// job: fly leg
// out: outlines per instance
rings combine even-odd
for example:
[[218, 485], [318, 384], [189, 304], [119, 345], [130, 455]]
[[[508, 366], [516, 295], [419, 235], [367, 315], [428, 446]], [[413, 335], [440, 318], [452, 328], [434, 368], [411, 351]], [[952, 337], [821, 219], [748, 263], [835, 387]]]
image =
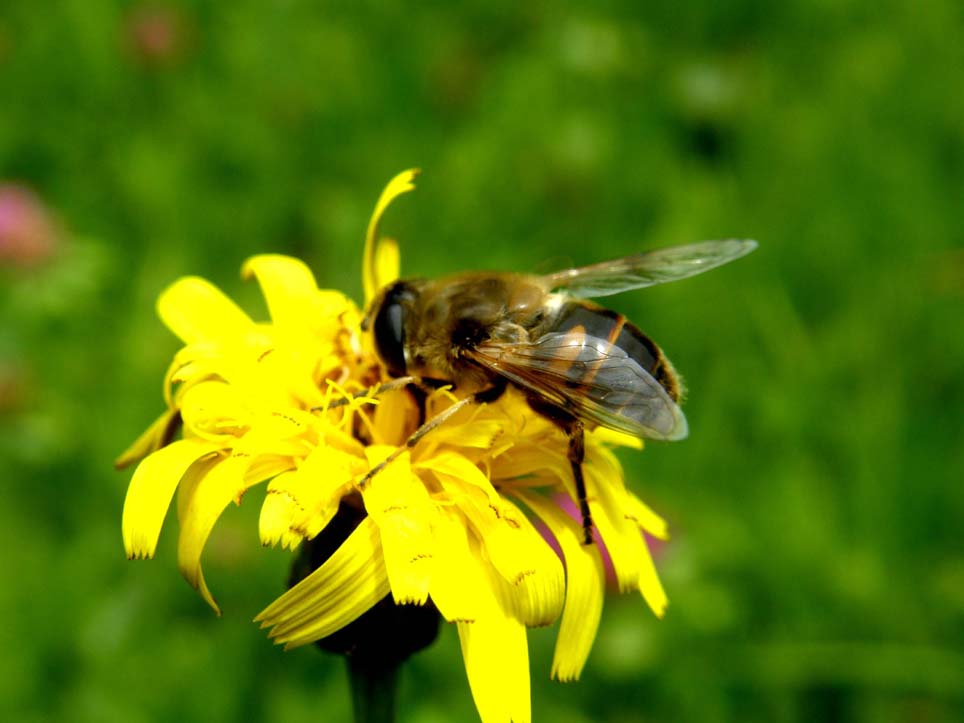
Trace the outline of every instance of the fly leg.
[[583, 471], [583, 464], [585, 455], [584, 436], [584, 424], [580, 419], [564, 409], [532, 394], [527, 401], [533, 410], [553, 422], [566, 433], [569, 441], [567, 456], [571, 466], [577, 499], [581, 516], [584, 535], [584, 544], [589, 545], [593, 543], [592, 531], [593, 525]]
[[373, 477], [401, 455], [404, 451], [412, 449], [417, 443], [429, 433], [437, 428], [462, 409], [468, 406], [495, 401], [505, 391], [507, 384], [504, 380], [498, 380], [493, 387], [475, 393], [460, 400], [426, 422], [413, 432], [406, 441], [404, 446], [399, 447], [378, 464], [373, 467], [358, 483], [359, 488], [364, 488]]
[[420, 380], [413, 376], [407, 376], [405, 377], [397, 378], [373, 388], [366, 389], [353, 394], [348, 397], [332, 400], [327, 405], [312, 407], [309, 411], [313, 412], [318, 411], [324, 411], [343, 406], [356, 399], [375, 397], [383, 393], [403, 388], [411, 384], [416, 385], [420, 385]]
[[593, 541], [592, 532], [593, 525], [583, 473], [583, 463], [585, 454], [584, 439], [584, 426], [582, 420], [574, 419], [563, 427], [569, 436], [568, 457], [572, 470], [582, 521], [584, 536], [584, 544], [591, 545]]

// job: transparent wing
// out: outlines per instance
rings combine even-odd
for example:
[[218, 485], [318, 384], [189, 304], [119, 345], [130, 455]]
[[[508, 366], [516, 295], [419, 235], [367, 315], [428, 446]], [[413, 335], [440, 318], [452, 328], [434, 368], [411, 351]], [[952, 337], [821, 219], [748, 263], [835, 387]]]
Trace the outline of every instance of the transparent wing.
[[543, 279], [551, 289], [564, 289], [578, 297], [598, 297], [683, 279], [709, 270], [737, 259], [753, 251], [757, 246], [756, 241], [731, 239], [669, 247], [575, 269], [570, 269], [546, 275]]
[[681, 439], [687, 435], [687, 423], [679, 407], [655, 378], [623, 350], [598, 337], [553, 331], [534, 342], [507, 344], [486, 343], [469, 352], [468, 356], [481, 365], [583, 420], [639, 437], [667, 440]]

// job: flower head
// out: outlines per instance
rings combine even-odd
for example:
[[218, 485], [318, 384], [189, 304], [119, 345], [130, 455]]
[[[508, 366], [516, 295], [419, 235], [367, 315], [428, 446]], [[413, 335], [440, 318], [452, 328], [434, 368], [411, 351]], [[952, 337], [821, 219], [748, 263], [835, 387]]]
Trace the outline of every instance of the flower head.
[[[374, 394], [368, 392], [389, 380], [361, 326], [363, 312], [339, 292], [318, 289], [309, 268], [294, 258], [270, 255], [248, 259], [241, 274], [260, 283], [272, 320], [257, 323], [208, 282], [194, 277], [181, 279], [162, 293], [157, 306], [162, 320], [186, 344], [175, 356], [163, 384], [167, 410], [118, 461], [121, 466], [140, 460], [131, 482], [123, 515], [123, 539], [130, 558], [153, 556], [164, 516], [176, 491], [179, 523], [178, 560], [182, 574], [215, 610], [219, 610], [202, 574], [201, 553], [216, 521], [228, 504], [238, 503], [250, 488], [267, 483], [260, 519], [261, 543], [295, 548], [320, 534], [344, 504], [360, 510], [361, 523], [320, 567], [267, 607], [257, 618], [276, 641], [292, 648], [328, 637], [389, 596], [397, 605], [434, 605], [445, 620], [457, 626], [471, 689], [483, 721], [529, 720], [529, 678], [526, 628], [560, 622], [551, 675], [564, 681], [578, 677], [589, 654], [601, 613], [607, 578], [600, 550], [604, 541], [620, 591], [639, 591], [658, 616], [667, 604], [642, 533], [666, 537], [665, 523], [626, 488], [614, 445], [642, 446], [638, 440], [602, 429], [587, 432], [584, 470], [597, 544], [584, 545], [582, 526], [558, 503], [558, 495], [576, 499], [564, 432], [531, 409], [523, 395], [511, 387], [497, 401], [463, 409], [408, 448], [410, 434], [459, 399], [449, 387], [418, 398], [405, 388]], [[413, 188], [414, 171], [398, 175], [381, 195], [368, 230], [364, 260], [365, 303], [398, 275], [397, 244], [379, 239], [378, 224], [390, 201]], [[366, 473], [401, 449], [392, 462], [362, 485]], [[537, 525], [550, 530], [556, 549], [541, 535]], [[179, 421], [183, 426], [181, 439], [173, 440]]]
[[129, 50], [134, 58], [145, 67], [160, 68], [176, 64], [184, 55], [188, 41], [189, 30], [185, 17], [176, 6], [151, 2], [138, 5], [130, 9], [124, 21], [123, 33]]

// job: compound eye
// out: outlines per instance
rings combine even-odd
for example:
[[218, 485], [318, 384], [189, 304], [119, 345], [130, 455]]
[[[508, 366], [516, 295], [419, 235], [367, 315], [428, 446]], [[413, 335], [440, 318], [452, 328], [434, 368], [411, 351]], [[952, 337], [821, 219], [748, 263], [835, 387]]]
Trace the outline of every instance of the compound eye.
[[406, 372], [406, 364], [404, 351], [405, 341], [405, 325], [407, 305], [413, 298], [413, 292], [400, 281], [387, 290], [373, 321], [373, 331], [376, 351], [392, 376], [404, 376]]

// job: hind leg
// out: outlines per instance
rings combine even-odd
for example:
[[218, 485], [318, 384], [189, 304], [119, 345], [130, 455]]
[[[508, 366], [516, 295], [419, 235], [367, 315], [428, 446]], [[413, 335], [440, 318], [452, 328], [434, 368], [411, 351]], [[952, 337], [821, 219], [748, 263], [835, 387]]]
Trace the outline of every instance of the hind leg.
[[582, 421], [569, 412], [538, 397], [533, 396], [528, 399], [530, 407], [538, 413], [553, 422], [566, 433], [569, 441], [567, 455], [572, 471], [577, 500], [581, 514], [584, 537], [584, 544], [589, 545], [593, 542], [592, 532], [593, 524], [583, 472], [583, 464], [585, 455], [584, 436], [584, 425]]

